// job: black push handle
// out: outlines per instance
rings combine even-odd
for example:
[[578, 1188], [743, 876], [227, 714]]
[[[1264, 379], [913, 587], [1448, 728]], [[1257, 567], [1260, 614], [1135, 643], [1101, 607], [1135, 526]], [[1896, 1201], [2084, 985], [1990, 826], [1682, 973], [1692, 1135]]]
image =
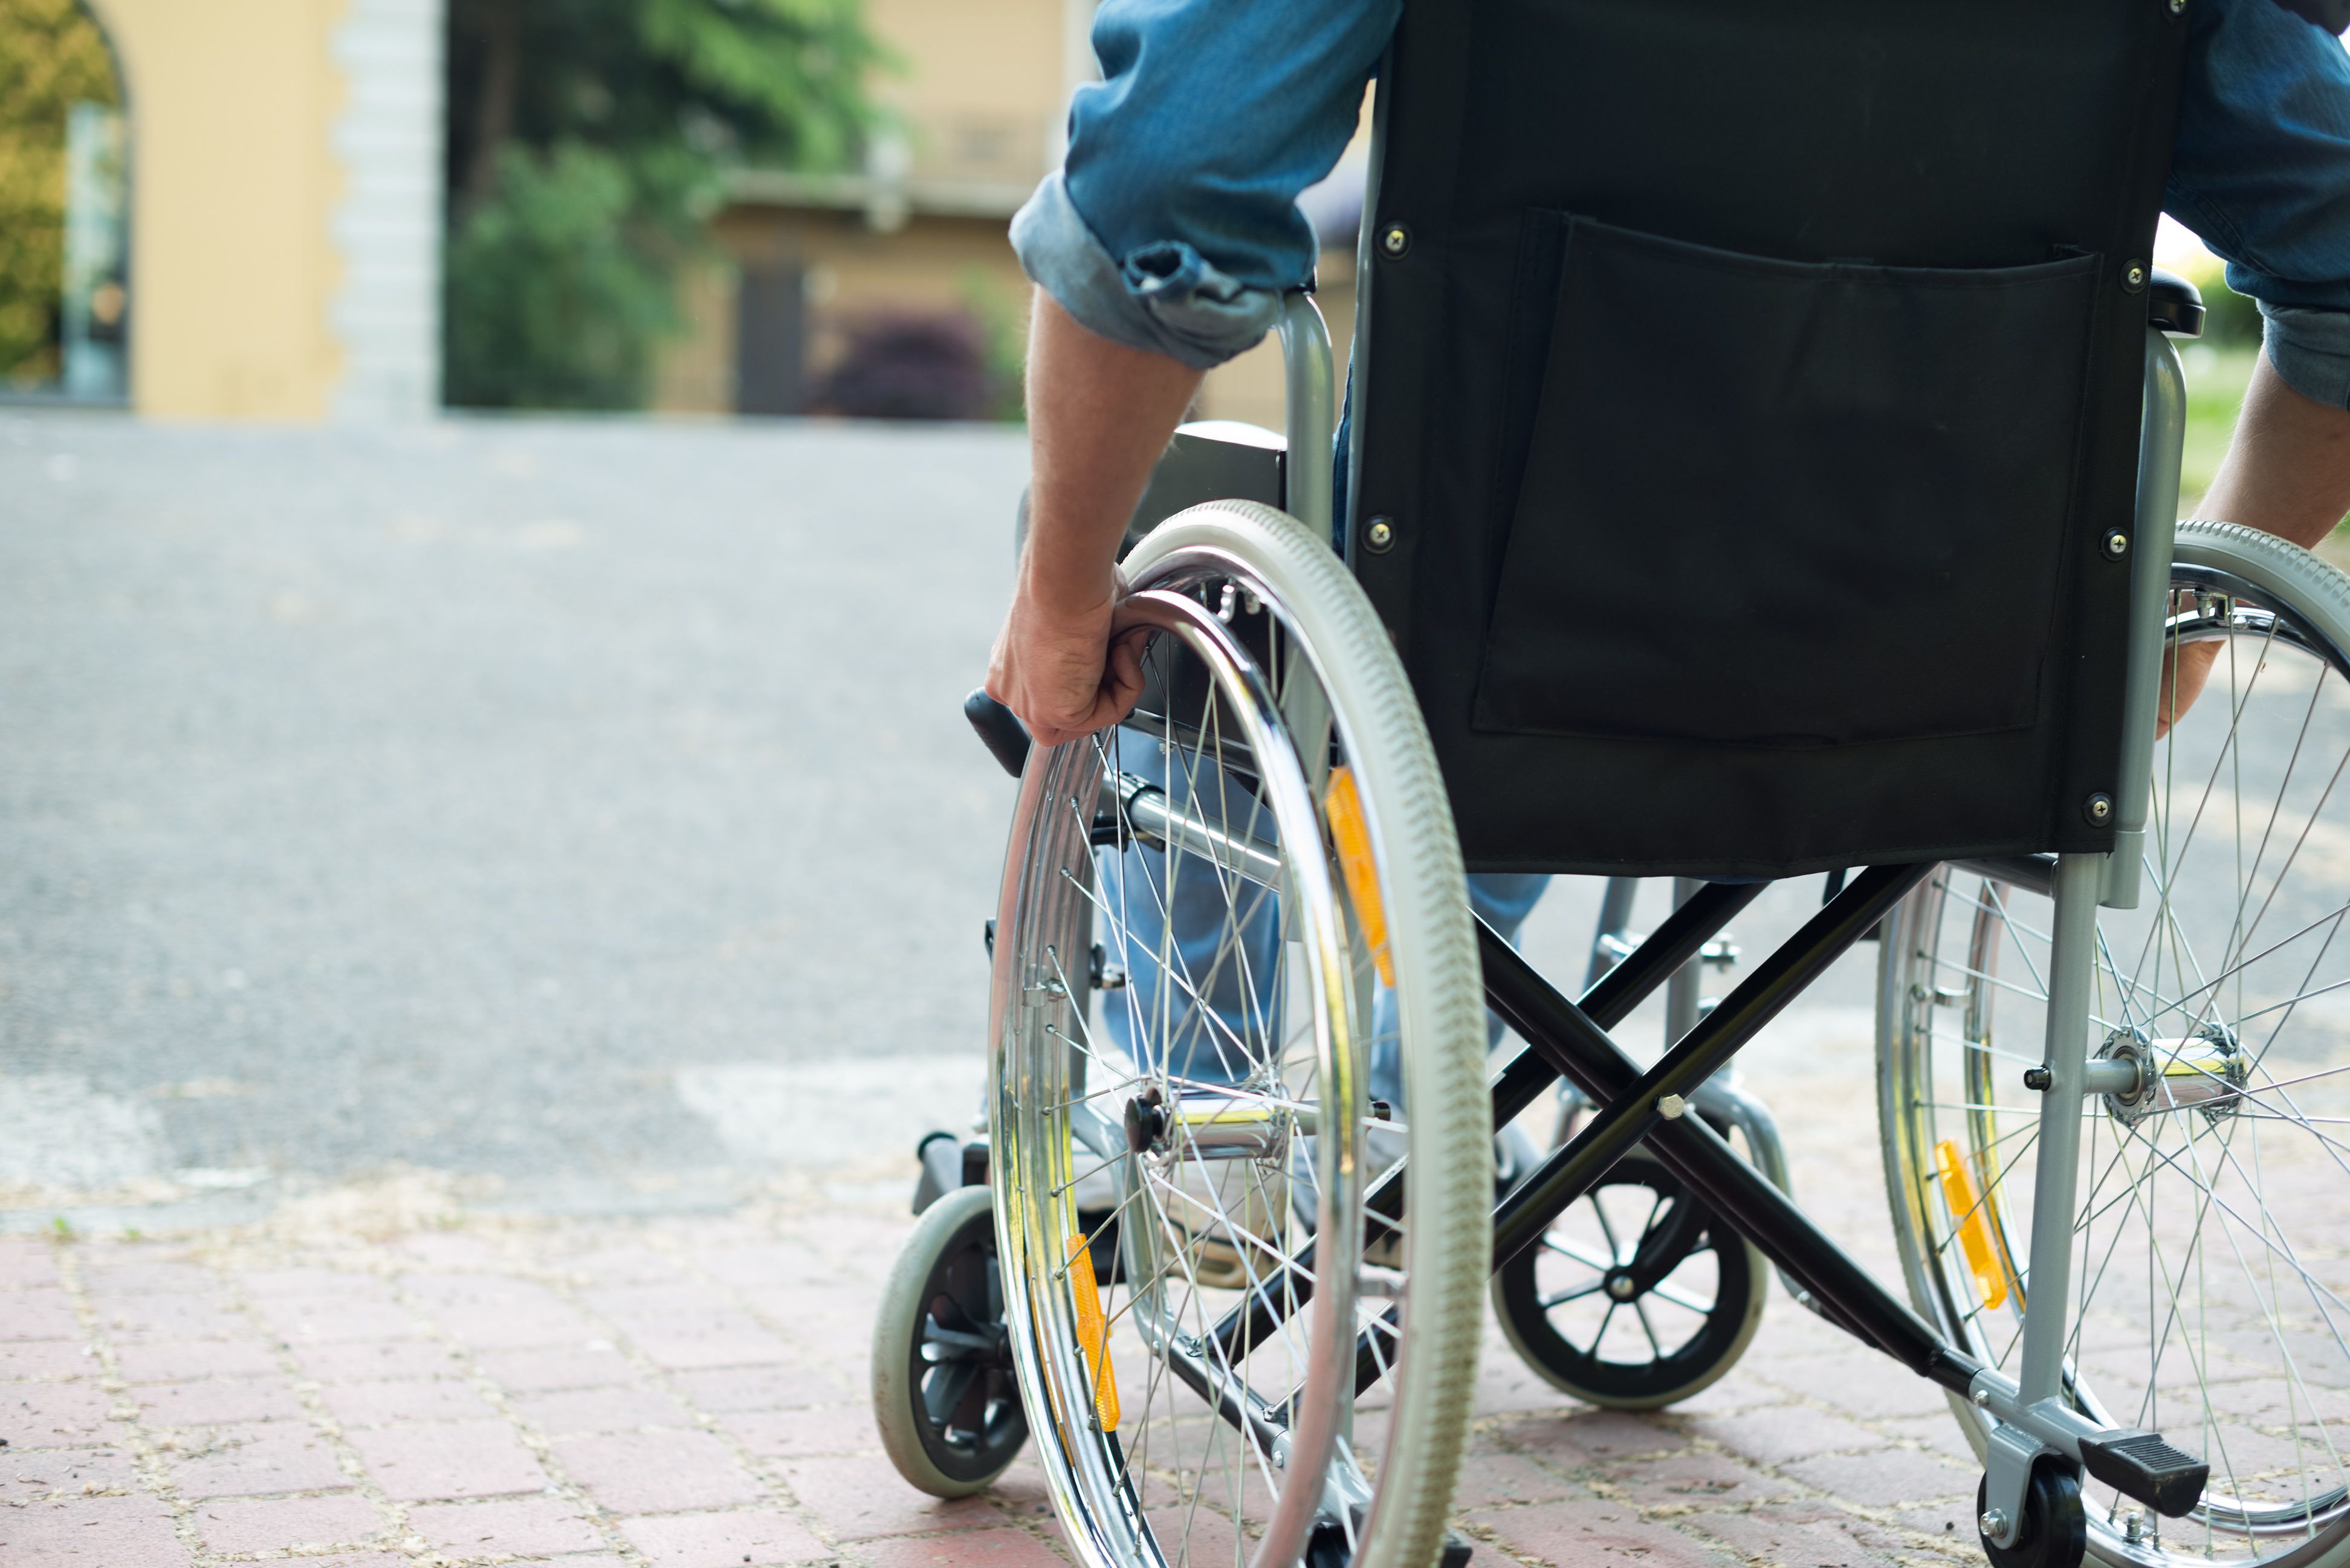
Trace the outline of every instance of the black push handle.
[[1004, 771], [1016, 779], [1022, 775], [1032, 743], [1031, 738], [1019, 718], [1008, 707], [991, 697], [983, 689], [972, 691], [963, 705], [963, 711], [976, 733]]

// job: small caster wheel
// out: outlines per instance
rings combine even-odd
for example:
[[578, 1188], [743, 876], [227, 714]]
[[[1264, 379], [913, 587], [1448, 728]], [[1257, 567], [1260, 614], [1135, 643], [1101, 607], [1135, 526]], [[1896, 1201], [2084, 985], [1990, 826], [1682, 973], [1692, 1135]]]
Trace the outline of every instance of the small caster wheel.
[[1023, 1445], [1028, 1432], [1010, 1356], [989, 1188], [967, 1186], [944, 1194], [927, 1209], [897, 1259], [884, 1289], [875, 1325], [871, 1368], [874, 1407], [880, 1436], [893, 1465], [910, 1484], [933, 1496], [951, 1499], [981, 1491], [1006, 1469]]
[[2036, 1464], [2025, 1494], [2024, 1517], [2013, 1545], [2000, 1547], [1980, 1527], [1988, 1509], [1987, 1480], [1978, 1483], [1979, 1539], [1993, 1568], [2078, 1568], [2085, 1552], [2087, 1532], [2079, 1480], [2062, 1466], [2044, 1459]]
[[1759, 1251], [1711, 1214], [1654, 1157], [1638, 1149], [1621, 1159], [1593, 1189], [1559, 1217], [1542, 1241], [1503, 1267], [1492, 1282], [1492, 1302], [1505, 1335], [1530, 1368], [1560, 1390], [1598, 1407], [1630, 1410], [1657, 1409], [1695, 1394], [1722, 1376], [1743, 1354], [1757, 1331], [1765, 1300], [1766, 1262]]

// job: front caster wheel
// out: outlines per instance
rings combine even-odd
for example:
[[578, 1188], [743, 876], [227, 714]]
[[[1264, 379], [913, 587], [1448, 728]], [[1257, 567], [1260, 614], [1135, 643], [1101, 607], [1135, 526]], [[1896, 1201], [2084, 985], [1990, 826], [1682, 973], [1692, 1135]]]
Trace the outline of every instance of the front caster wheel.
[[2078, 1568], [2086, 1551], [2087, 1532], [2079, 1480], [2060, 1467], [2044, 1462], [2036, 1466], [2025, 1495], [2024, 1517], [2013, 1544], [2003, 1548], [1981, 1532], [1980, 1523], [1989, 1506], [1986, 1482], [1979, 1482], [1977, 1509], [1980, 1540], [1993, 1568]]
[[872, 1355], [872, 1392], [879, 1431], [893, 1465], [909, 1482], [935, 1497], [954, 1499], [982, 1490], [1007, 1469], [1028, 1435], [1007, 1343], [990, 1190], [983, 1186], [949, 1191], [927, 1210], [893, 1265], [876, 1320]]
[[1760, 1251], [1712, 1215], [1652, 1156], [1638, 1150], [1620, 1160], [1587, 1195], [1562, 1214], [1540, 1241], [1501, 1268], [1492, 1284], [1492, 1302], [1503, 1333], [1531, 1369], [1566, 1394], [1605, 1408], [1658, 1409], [1697, 1393], [1724, 1375], [1744, 1353], [1759, 1325], [1765, 1297], [1766, 1264]]

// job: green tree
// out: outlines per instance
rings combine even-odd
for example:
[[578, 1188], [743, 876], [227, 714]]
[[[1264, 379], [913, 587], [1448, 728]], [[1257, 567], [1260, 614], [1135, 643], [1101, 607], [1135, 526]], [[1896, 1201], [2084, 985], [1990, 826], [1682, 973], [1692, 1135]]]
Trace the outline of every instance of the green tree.
[[721, 199], [723, 171], [739, 162], [823, 171], [853, 164], [876, 119], [865, 82], [885, 57], [864, 26], [860, 0], [452, 0], [451, 23], [446, 395], [452, 404], [494, 407], [627, 408], [642, 402], [653, 346], [678, 324], [673, 285], [680, 265], [703, 245], [702, 225]]
[[77, 101], [120, 107], [120, 88], [104, 36], [75, 0], [0, 0], [0, 379], [40, 382], [57, 375], [57, 316], [60, 306], [66, 192], [66, 143], [68, 111]]

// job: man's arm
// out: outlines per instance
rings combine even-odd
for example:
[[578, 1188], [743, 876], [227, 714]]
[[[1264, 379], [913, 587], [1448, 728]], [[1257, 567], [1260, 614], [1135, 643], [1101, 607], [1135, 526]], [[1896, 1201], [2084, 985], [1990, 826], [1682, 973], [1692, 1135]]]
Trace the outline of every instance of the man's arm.
[[2199, 510], [2202, 515], [2245, 524], [2313, 549], [2350, 513], [2350, 411], [2314, 401], [2289, 386], [2263, 353], [2257, 361], [2236, 430], [2217, 476]]
[[1138, 638], [1110, 647], [1117, 594], [1115, 558], [1124, 530], [1159, 458], [1199, 389], [1202, 373], [1168, 357], [1119, 344], [1089, 332], [1040, 288], [1035, 296], [1026, 372], [1032, 466], [1028, 524], [1013, 602], [993, 648], [986, 690], [1019, 715], [1037, 742], [1051, 746], [1078, 738], [1124, 717], [1140, 693]]
[[[2238, 523], [2314, 549], [2350, 512], [2350, 411], [2306, 398], [2285, 382], [2263, 351], [2255, 367], [2235, 431], [2216, 479], [2197, 511], [2204, 518]], [[2189, 645], [2177, 652], [2174, 669], [2166, 669], [2157, 727], [2158, 737], [2190, 708], [2207, 680], [2221, 643], [2216, 641]]]

